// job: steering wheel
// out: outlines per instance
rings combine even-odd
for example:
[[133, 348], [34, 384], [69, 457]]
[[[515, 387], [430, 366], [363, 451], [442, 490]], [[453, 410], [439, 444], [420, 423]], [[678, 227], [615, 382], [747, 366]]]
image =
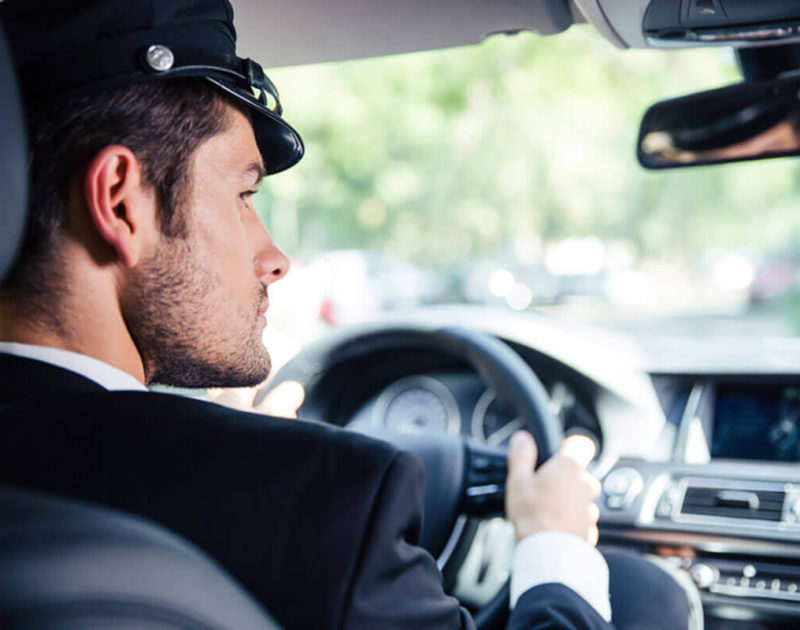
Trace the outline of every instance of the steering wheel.
[[[410, 329], [393, 329], [367, 333], [339, 343], [335, 341], [322, 351], [317, 350], [315, 365], [304, 365], [302, 359], [285, 367], [271, 385], [270, 389], [289, 379], [301, 381], [307, 392], [313, 389], [314, 374], [325, 366], [379, 350], [421, 347], [437, 350], [471, 366], [486, 386], [494, 390], [498, 398], [515, 412], [535, 438], [538, 449], [537, 467], [557, 451], [563, 438], [560, 424], [549, 410], [547, 393], [539, 380], [525, 361], [505, 343], [489, 335], [457, 326], [432, 330]], [[424, 522], [420, 544], [436, 557], [440, 557], [451, 539], [459, 516], [486, 516], [503, 512], [506, 470], [506, 451], [445, 433], [403, 433], [373, 427], [363, 431], [414, 453], [422, 459], [425, 467], [425, 491]], [[474, 616], [477, 627], [486, 630], [496, 626], [508, 612], [508, 584]]]

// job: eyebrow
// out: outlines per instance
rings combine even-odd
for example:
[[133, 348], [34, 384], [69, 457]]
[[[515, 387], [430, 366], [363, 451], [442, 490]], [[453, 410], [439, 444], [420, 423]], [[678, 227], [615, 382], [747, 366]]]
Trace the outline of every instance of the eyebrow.
[[242, 173], [247, 174], [253, 173], [256, 177], [256, 179], [252, 186], [258, 185], [261, 181], [267, 174], [264, 167], [260, 161], [255, 161], [248, 165]]

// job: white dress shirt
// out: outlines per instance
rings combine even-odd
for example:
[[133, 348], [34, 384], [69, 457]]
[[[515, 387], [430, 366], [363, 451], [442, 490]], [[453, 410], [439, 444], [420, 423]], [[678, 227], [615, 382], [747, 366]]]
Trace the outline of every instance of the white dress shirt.
[[74, 372], [96, 383], [107, 390], [132, 390], [147, 391], [146, 387], [132, 375], [107, 363], [88, 356], [70, 351], [43, 346], [11, 342], [0, 341], [0, 353], [4, 353], [40, 361]]
[[[562, 532], [552, 531], [530, 535], [517, 544], [514, 552], [510, 590], [510, 604], [513, 609], [522, 593], [536, 586], [549, 583], [560, 583], [570, 588], [584, 599], [608, 622], [611, 618], [608, 567], [603, 557], [595, 548], [576, 536]], [[42, 346], [9, 342], [0, 342], [0, 352], [45, 362], [81, 375], [108, 390], [132, 390], [147, 391], [146, 387], [131, 375], [105, 362], [74, 352]]]
[[582, 539], [572, 534], [555, 531], [548, 531], [529, 535], [518, 543], [515, 549], [512, 567], [510, 591], [510, 604], [512, 608], [525, 591], [538, 585], [549, 583], [560, 583], [570, 588], [588, 602], [608, 623], [611, 619], [611, 609], [609, 595], [609, 574], [606, 562], [601, 553]]

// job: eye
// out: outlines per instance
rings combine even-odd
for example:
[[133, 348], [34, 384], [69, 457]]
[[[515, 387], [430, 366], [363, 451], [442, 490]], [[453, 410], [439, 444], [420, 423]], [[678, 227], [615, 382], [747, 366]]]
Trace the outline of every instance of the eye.
[[247, 204], [251, 199], [258, 191], [256, 190], [249, 190], [239, 193], [239, 198], [243, 203]]

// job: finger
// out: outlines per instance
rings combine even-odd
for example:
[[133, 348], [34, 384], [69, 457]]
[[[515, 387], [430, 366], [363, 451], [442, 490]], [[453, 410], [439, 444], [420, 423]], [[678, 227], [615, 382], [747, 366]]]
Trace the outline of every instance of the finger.
[[525, 431], [517, 431], [512, 436], [509, 444], [508, 461], [509, 476], [524, 475], [528, 476], [533, 472], [538, 454], [535, 442], [531, 434]]
[[600, 513], [599, 507], [594, 503], [589, 504], [589, 517], [591, 524], [595, 524], [599, 521]]
[[600, 481], [593, 475], [587, 471], [583, 471], [582, 479], [589, 489], [592, 499], [596, 499], [600, 495], [602, 487]]
[[599, 538], [599, 531], [596, 526], [592, 526], [589, 531], [587, 537], [587, 541], [590, 545], [595, 546], [597, 545]]
[[587, 436], [578, 434], [574, 434], [567, 437], [562, 443], [560, 450], [561, 453], [577, 461], [584, 469], [594, 457], [596, 453], [596, 446], [593, 440]]

